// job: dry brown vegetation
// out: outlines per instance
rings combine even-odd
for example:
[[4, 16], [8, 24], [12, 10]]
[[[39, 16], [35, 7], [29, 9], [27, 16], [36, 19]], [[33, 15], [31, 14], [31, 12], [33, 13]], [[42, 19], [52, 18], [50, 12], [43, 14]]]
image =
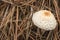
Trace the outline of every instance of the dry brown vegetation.
[[[60, 40], [60, 4], [59, 0], [1, 0], [0, 3], [0, 40]], [[57, 27], [56, 28], [56, 29], [50, 31], [46, 31], [36, 27], [33, 23], [31, 19], [32, 16], [34, 12], [41, 10], [44, 9], [49, 10], [54, 13], [54, 17], [55, 16], [58, 23]]]

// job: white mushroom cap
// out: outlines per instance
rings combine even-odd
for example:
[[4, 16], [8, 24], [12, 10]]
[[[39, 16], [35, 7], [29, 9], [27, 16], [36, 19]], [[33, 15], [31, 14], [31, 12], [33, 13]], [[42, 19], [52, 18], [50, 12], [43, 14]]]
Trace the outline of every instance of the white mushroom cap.
[[45, 10], [41, 10], [33, 14], [32, 19], [32, 20], [34, 24], [35, 25], [40, 28], [46, 30], [52, 30], [56, 28], [57, 22], [53, 14], [54, 13], [49, 12], [51, 11]]

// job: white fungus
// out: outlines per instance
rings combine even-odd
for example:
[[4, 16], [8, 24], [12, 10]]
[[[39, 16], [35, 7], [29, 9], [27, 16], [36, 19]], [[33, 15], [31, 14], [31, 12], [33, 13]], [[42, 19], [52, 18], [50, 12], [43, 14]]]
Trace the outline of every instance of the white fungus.
[[35, 25], [40, 28], [46, 30], [52, 30], [56, 28], [57, 22], [53, 14], [54, 13], [49, 12], [51, 11], [45, 10], [41, 10], [33, 14], [32, 19], [32, 20], [34, 24]]

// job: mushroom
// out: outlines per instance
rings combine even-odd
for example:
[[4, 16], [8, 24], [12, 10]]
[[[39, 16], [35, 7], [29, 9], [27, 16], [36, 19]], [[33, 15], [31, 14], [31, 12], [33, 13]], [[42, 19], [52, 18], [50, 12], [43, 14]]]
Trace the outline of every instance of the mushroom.
[[51, 11], [45, 10], [41, 10], [39, 11], [34, 13], [32, 17], [32, 20], [34, 24], [35, 25], [39, 28], [46, 30], [52, 30], [56, 28], [57, 24], [57, 22], [52, 12], [51, 14]]

